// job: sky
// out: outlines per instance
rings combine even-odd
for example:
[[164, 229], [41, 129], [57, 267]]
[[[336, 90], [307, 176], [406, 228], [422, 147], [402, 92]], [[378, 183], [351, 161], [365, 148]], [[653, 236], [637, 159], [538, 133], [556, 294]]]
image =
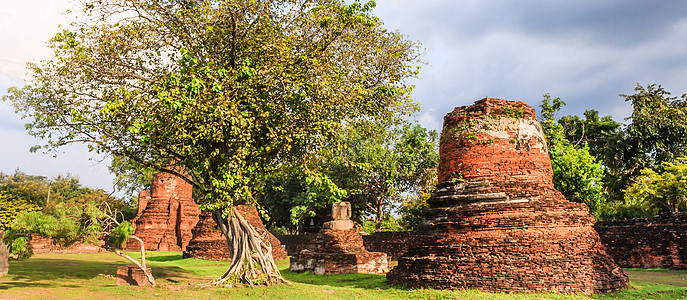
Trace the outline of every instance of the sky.
[[[568, 103], [561, 115], [575, 114], [580, 115], [587, 109], [594, 109], [621, 122], [631, 114], [631, 107], [618, 94], [633, 94], [636, 85], [660, 84], [678, 97], [687, 91], [687, 1], [603, 0], [564, 1], [554, 0], [492, 1], [488, 0], [377, 0], [376, 14], [389, 30], [397, 30], [422, 46], [425, 63], [418, 78], [411, 81], [416, 87], [412, 95], [423, 109], [412, 118], [427, 128], [441, 130], [443, 116], [455, 107], [467, 105], [485, 97], [524, 101], [537, 109], [545, 92]], [[27, 78], [25, 64], [50, 57], [45, 42], [58, 31], [58, 25], [68, 23], [64, 11], [74, 8], [75, 0], [31, 0], [13, 1], [3, 0], [0, 9], [0, 95], [5, 94], [8, 87], [24, 85]], [[80, 178], [86, 186], [112, 191], [112, 177], [107, 170], [108, 158], [88, 153], [84, 146], [76, 145], [63, 149], [56, 155], [29, 152], [29, 148], [38, 142], [23, 129], [25, 121], [19, 118], [7, 103], [0, 103], [0, 172], [13, 173], [16, 168], [29, 174], [53, 177], [59, 174], [71, 174]]]

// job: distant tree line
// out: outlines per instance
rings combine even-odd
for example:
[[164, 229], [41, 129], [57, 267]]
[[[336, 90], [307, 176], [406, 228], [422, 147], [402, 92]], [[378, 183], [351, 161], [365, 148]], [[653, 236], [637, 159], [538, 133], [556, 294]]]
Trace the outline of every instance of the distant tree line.
[[136, 209], [123, 199], [116, 198], [101, 189], [95, 189], [83, 186], [76, 177], [69, 175], [59, 175], [51, 179], [44, 176], [29, 175], [17, 169], [12, 175], [0, 172], [0, 232], [8, 229], [13, 220], [22, 212], [38, 211], [50, 215], [55, 214], [56, 207], [60, 205], [67, 207], [82, 207], [90, 202], [99, 203], [107, 203], [116, 210], [123, 212], [129, 220], [135, 215]]

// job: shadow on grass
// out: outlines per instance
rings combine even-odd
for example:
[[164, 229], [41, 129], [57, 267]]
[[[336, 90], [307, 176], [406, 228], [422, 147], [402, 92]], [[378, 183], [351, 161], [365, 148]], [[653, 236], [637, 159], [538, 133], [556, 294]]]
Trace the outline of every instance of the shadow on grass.
[[181, 253], [174, 252], [174, 253], [167, 254], [165, 253], [161, 254], [156, 252], [155, 256], [152, 256], [145, 258], [149, 261], [165, 262], [172, 261], [183, 260], [183, 257]]
[[406, 290], [406, 287], [387, 284], [385, 275], [365, 274], [334, 274], [316, 275], [310, 272], [298, 273], [292, 272], [287, 268], [281, 270], [283, 277], [288, 280], [294, 282], [306, 284], [326, 286], [345, 287], [351, 287], [367, 289], [371, 289], [386, 290], [391, 289]]
[[37, 282], [15, 281], [11, 281], [7, 282], [0, 282], [0, 290], [6, 290], [14, 288], [47, 288], [55, 287], [59, 286], [55, 284], [41, 283]]
[[[91, 279], [97, 277], [102, 274], [116, 276], [117, 267], [129, 264], [129, 262], [112, 262], [57, 258], [31, 258], [30, 260], [11, 262], [8, 276], [6, 277], [14, 281], [1, 281], [2, 286], [17, 286], [23, 284], [39, 284], [48, 286], [52, 285], [39, 282], [52, 281], [59, 285], [59, 282], [74, 279]], [[176, 266], [148, 266], [152, 267], [153, 275], [156, 279], [168, 279], [169, 281], [176, 282], [193, 277], [193, 273]], [[180, 260], [181, 255], [168, 255], [153, 257], [164, 261], [169, 261], [176, 260], [172, 257], [178, 256]]]

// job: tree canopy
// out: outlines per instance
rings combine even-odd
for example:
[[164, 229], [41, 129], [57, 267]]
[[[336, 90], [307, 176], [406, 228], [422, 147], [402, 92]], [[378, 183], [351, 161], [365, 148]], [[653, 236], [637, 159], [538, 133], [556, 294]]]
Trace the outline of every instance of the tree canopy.
[[554, 187], [564, 195], [567, 200], [587, 204], [591, 212], [598, 217], [605, 203], [605, 196], [602, 192], [602, 179], [603, 172], [600, 165], [590, 153], [587, 143], [575, 146], [566, 137], [565, 127], [555, 121], [556, 115], [565, 104], [560, 98], [551, 98], [549, 94], [544, 94], [541, 106], [541, 125], [547, 140], [553, 172], [553, 179]]
[[34, 85], [12, 90], [7, 98], [13, 102], [18, 112], [29, 118], [30, 134], [48, 140], [48, 149], [75, 142], [85, 142], [95, 151], [123, 156], [143, 165], [187, 177], [202, 194], [199, 198], [208, 209], [226, 207], [234, 202], [252, 199], [254, 189], [275, 166], [304, 160], [327, 138], [335, 134], [343, 121], [359, 118], [390, 119], [415, 108], [409, 97], [411, 87], [404, 80], [417, 72], [417, 46], [397, 33], [386, 30], [371, 13], [374, 3], [348, 5], [338, 0], [301, 1], [249, 1], [235, 0], [197, 1], [110, 0], [87, 2], [85, 8], [88, 18], [63, 30], [49, 42], [54, 54], [52, 59], [31, 66]]
[[[329, 140], [338, 134], [344, 123], [362, 119], [392, 121], [417, 108], [410, 98], [411, 87], [406, 80], [416, 75], [418, 67], [418, 47], [397, 32], [386, 30], [372, 12], [375, 2], [347, 4], [340, 0], [206, 0], [176, 1], [154, 0], [85, 0], [84, 17], [57, 34], [48, 44], [55, 52], [51, 59], [30, 66], [33, 79], [30, 85], [21, 89], [11, 88], [5, 99], [11, 101], [18, 112], [29, 119], [27, 127], [32, 135], [47, 140], [46, 150], [72, 143], [86, 143], [93, 151], [125, 157], [142, 166], [186, 178], [198, 193], [195, 197], [202, 209], [219, 213], [216, 219], [227, 237], [236, 235], [227, 230], [250, 231], [249, 225], [233, 227], [222, 219], [236, 215], [229, 210], [233, 205], [252, 201], [267, 175], [286, 166], [302, 165]], [[242, 270], [254, 275], [256, 271], [238, 261], [223, 278], [228, 279], [230, 273]], [[244, 243], [235, 240], [243, 255], [260, 249], [243, 250]], [[258, 245], [253, 239], [245, 245]], [[248, 275], [241, 279], [249, 283]]]

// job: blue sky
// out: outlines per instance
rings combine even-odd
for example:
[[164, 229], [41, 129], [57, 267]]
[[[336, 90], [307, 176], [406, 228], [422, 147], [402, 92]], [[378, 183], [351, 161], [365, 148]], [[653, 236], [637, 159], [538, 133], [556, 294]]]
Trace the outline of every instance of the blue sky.
[[[620, 121], [631, 113], [631, 107], [617, 94], [632, 94], [636, 84], [660, 83], [677, 97], [687, 91], [687, 1], [604, 0], [600, 1], [541, 1], [378, 0], [376, 13], [388, 28], [399, 31], [422, 44], [426, 63], [415, 83], [414, 97], [423, 109], [414, 118], [427, 128], [440, 129], [443, 116], [457, 106], [467, 105], [486, 96], [521, 101], [537, 107], [544, 92], [562, 98], [567, 104], [562, 114], [581, 114], [586, 109], [595, 109]], [[67, 20], [61, 13], [71, 7], [75, 0], [23, 0], [2, 4], [0, 11], [0, 94], [4, 94], [7, 87], [24, 85], [26, 62], [47, 58], [49, 53], [44, 44]], [[80, 145], [67, 148], [55, 158], [52, 154], [29, 153], [28, 149], [36, 142], [24, 130], [24, 121], [15, 116], [6, 103], [0, 103], [0, 138], [3, 142], [0, 148], [0, 172], [11, 173], [17, 168], [32, 174], [49, 176], [70, 173], [79, 177], [85, 185], [112, 190], [112, 177], [107, 171], [107, 160], [89, 153]]]

